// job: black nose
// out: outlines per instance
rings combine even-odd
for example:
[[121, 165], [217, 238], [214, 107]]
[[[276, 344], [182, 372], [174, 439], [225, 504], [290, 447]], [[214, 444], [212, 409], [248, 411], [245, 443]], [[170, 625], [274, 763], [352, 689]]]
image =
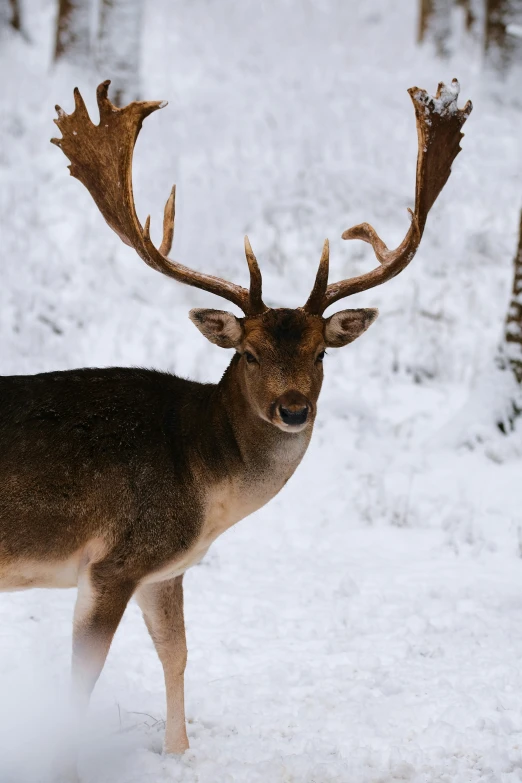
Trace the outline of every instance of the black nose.
[[308, 406], [301, 407], [297, 408], [292, 406], [292, 409], [279, 405], [279, 413], [282, 421], [286, 424], [292, 426], [297, 426], [306, 422], [308, 415]]

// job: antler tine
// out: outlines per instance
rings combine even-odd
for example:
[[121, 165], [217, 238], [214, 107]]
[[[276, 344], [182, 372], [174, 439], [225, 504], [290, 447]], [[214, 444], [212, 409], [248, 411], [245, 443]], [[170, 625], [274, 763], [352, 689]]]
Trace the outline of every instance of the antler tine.
[[163, 231], [163, 236], [159, 251], [161, 255], [166, 256], [170, 253], [174, 237], [175, 223], [175, 207], [176, 185], [173, 186], [164, 208]]
[[248, 236], [244, 237], [245, 253], [250, 275], [250, 281], [249, 298], [254, 310], [260, 313], [267, 309], [262, 300], [262, 278], [260, 269], [256, 258], [253, 252]]
[[449, 178], [453, 161], [461, 149], [460, 142], [463, 136], [461, 129], [472, 110], [472, 105], [469, 100], [463, 109], [456, 107], [461, 85], [454, 78], [450, 86], [439, 83], [436, 95], [432, 97], [424, 90], [414, 87], [408, 90], [415, 109], [418, 137], [418, 151], [416, 177], [415, 208], [411, 215], [411, 224], [403, 242], [394, 250], [389, 250], [371, 225], [363, 223], [343, 232], [342, 239], [359, 239], [372, 245], [380, 266], [368, 273], [328, 285], [322, 297], [316, 294], [317, 282], [304, 308], [307, 312], [321, 314], [331, 304], [338, 300], [381, 284], [399, 274], [412, 260], [420, 243], [429, 211]]
[[91, 121], [81, 95], [75, 88], [75, 109], [70, 116], [57, 106], [58, 117], [55, 121], [62, 133], [62, 139], [51, 139], [71, 161], [70, 174], [80, 180], [88, 190], [109, 226], [115, 231], [123, 242], [132, 247], [149, 266], [183, 283], [194, 286], [227, 299], [238, 306], [247, 315], [254, 315], [267, 310], [261, 299], [261, 274], [252, 253], [253, 263], [249, 262], [251, 280], [250, 291], [221, 278], [199, 272], [167, 258], [174, 237], [175, 203], [175, 186], [172, 190], [164, 210], [162, 243], [157, 249], [150, 237], [150, 218], [141, 226], [135, 210], [132, 183], [132, 159], [135, 144], [145, 118], [153, 112], [165, 106], [167, 102], [153, 101], [135, 101], [120, 109], [113, 105], [108, 97], [109, 79], [98, 86], [97, 97], [101, 123], [94, 125]]
[[322, 312], [320, 309], [327, 290], [329, 269], [329, 240], [325, 239], [316, 277], [312, 291], [304, 308], [309, 313]]

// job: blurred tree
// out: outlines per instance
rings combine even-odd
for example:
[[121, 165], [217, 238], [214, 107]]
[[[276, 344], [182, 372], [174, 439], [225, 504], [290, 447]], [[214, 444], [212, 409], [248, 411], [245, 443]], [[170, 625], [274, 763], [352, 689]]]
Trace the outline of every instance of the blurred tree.
[[522, 210], [520, 216], [518, 245], [514, 260], [514, 272], [512, 292], [510, 304], [506, 318], [505, 329], [505, 340], [507, 347], [507, 353], [511, 367], [517, 379], [517, 382], [522, 385]]
[[429, 40], [433, 43], [439, 56], [448, 58], [452, 53], [452, 44], [457, 42], [457, 30], [462, 28], [462, 13], [465, 30], [479, 41], [487, 64], [498, 70], [504, 70], [516, 61], [522, 62], [522, 40], [512, 34], [512, 28], [522, 23], [522, 0], [419, 0], [418, 34], [417, 39], [419, 43]]
[[485, 0], [420, 0], [417, 42], [420, 43], [428, 39], [432, 40], [439, 56], [446, 57], [451, 54], [452, 33], [455, 26], [454, 21], [456, 14], [460, 9], [464, 16], [464, 27], [466, 31], [477, 37], [481, 19], [484, 13], [480, 6]]
[[[112, 82], [111, 98], [116, 105], [122, 105], [139, 97], [139, 85], [142, 22], [143, 9], [141, 0], [99, 0], [99, 14], [96, 40], [94, 43], [92, 29], [94, 0], [58, 0], [58, 12], [56, 25], [55, 62], [64, 60], [77, 65], [90, 66], [98, 71], [101, 78], [110, 78]], [[0, 4], [8, 2], [18, 2], [18, 0], [0, 0]]]
[[59, 0], [56, 27], [56, 34], [54, 56], [55, 62], [65, 60], [78, 65], [84, 65], [88, 63], [90, 54], [91, 20], [91, 0]]
[[[500, 369], [513, 372], [519, 387], [522, 392], [522, 212], [521, 210], [519, 229], [518, 244], [514, 259], [514, 272], [511, 298], [505, 321], [503, 344], [500, 346], [498, 362]], [[511, 422], [522, 413], [520, 405], [520, 398], [512, 401], [511, 407], [512, 411]]]
[[522, 22], [522, 0], [486, 0], [486, 19], [484, 35], [484, 48], [486, 61], [495, 68], [503, 70], [510, 66], [512, 62], [522, 59], [522, 43], [520, 39], [510, 34], [509, 29], [511, 25]]
[[0, 26], [8, 25], [20, 33], [22, 30], [21, 14], [19, 0], [0, 0]]
[[140, 85], [140, 65], [142, 18], [143, 11], [142, 0], [101, 0], [98, 39], [97, 64], [99, 71], [112, 80], [111, 98], [116, 105], [123, 105], [139, 97]]
[[449, 56], [450, 52], [448, 48], [451, 37], [451, 13], [452, 7], [455, 3], [455, 0], [420, 0], [418, 30], [418, 43], [424, 42], [428, 38], [432, 40], [439, 56], [444, 57]]
[[457, 0], [457, 5], [463, 8], [465, 16], [465, 27], [467, 31], [470, 31], [474, 26], [477, 20], [477, 16], [475, 8], [476, 3], [473, 2], [473, 0]]

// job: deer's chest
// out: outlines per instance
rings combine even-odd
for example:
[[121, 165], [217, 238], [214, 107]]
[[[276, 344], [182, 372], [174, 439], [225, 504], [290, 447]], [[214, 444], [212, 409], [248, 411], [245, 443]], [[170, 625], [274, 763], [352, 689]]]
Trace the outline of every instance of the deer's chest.
[[230, 478], [213, 485], [206, 490], [203, 503], [204, 511], [201, 527], [197, 538], [188, 551], [172, 559], [169, 563], [153, 573], [144, 581], [151, 582], [163, 581], [182, 574], [190, 567], [197, 564], [204, 556], [213, 542], [230, 527], [268, 503], [283, 487], [294, 471], [297, 465], [291, 464], [280, 465], [277, 470], [271, 471], [259, 478], [255, 471], [247, 472], [239, 478]]

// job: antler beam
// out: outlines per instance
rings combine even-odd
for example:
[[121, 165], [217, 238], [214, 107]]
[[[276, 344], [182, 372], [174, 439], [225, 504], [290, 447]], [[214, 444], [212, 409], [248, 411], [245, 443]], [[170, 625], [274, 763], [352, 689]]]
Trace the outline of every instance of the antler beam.
[[449, 87], [440, 82], [436, 95], [432, 97], [424, 90], [414, 87], [408, 90], [415, 109], [418, 137], [418, 150], [416, 180], [415, 207], [411, 215], [411, 224], [404, 240], [396, 250], [389, 250], [371, 225], [363, 223], [345, 231], [342, 239], [359, 239], [372, 245], [380, 266], [368, 273], [328, 285], [328, 252], [323, 251], [314, 288], [304, 308], [308, 313], [321, 315], [327, 307], [338, 300], [381, 284], [399, 274], [412, 260], [420, 243], [429, 211], [451, 174], [451, 166], [460, 149], [460, 142], [463, 136], [461, 129], [472, 110], [472, 105], [469, 100], [463, 109], [456, 107], [460, 88], [458, 81], [454, 79]]
[[135, 249], [142, 260], [154, 269], [181, 282], [204, 290], [231, 301], [247, 315], [259, 314], [267, 309], [262, 300], [262, 282], [259, 268], [247, 238], [245, 246], [250, 275], [250, 290], [220, 278], [193, 270], [168, 258], [174, 235], [175, 203], [175, 186], [165, 206], [163, 226], [163, 240], [158, 250], [152, 242], [150, 236], [150, 217], [142, 228], [136, 213], [132, 184], [132, 160], [134, 147], [144, 119], [153, 112], [165, 106], [166, 102], [134, 102], [120, 109], [113, 105], [108, 96], [109, 80], [99, 85], [96, 96], [101, 120], [97, 126], [91, 122], [84, 102], [77, 87], [74, 91], [75, 109], [69, 116], [57, 105], [58, 118], [54, 121], [62, 133], [62, 139], [50, 139], [71, 160], [70, 171], [88, 190], [106, 221], [124, 243]]

